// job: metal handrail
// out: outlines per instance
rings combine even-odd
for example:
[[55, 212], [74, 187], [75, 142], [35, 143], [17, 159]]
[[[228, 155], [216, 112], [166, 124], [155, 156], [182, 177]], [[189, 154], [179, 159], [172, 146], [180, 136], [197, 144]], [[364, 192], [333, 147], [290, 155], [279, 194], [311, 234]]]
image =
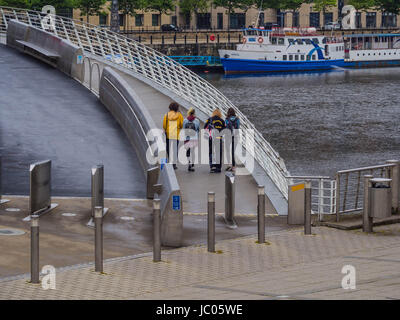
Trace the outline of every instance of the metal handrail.
[[[239, 110], [219, 91], [209, 83], [185, 67], [166, 56], [134, 40], [100, 27], [68, 18], [51, 15], [55, 26], [53, 30], [44, 29], [42, 21], [46, 14], [30, 10], [5, 7], [0, 7], [0, 33], [5, 33], [7, 29], [7, 24], [10, 19], [14, 19], [32, 26], [37, 27], [67, 40], [81, 48], [87, 53], [95, 55], [104, 59], [108, 58], [114, 63], [129, 69], [133, 72], [152, 81], [189, 102], [205, 114], [210, 114], [218, 106], [225, 114], [230, 107], [234, 108], [241, 121], [242, 131], [254, 130], [254, 150], [247, 150], [266, 172], [287, 200], [288, 194], [288, 184], [285, 177], [289, 174], [286, 168], [284, 161], [243, 113]], [[241, 132], [241, 138], [245, 139], [245, 135]]]

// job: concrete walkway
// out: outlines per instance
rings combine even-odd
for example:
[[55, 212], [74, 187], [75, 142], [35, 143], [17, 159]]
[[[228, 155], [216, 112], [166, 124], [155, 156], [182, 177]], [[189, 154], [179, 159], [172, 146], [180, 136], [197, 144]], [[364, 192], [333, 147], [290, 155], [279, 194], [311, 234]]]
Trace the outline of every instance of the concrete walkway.
[[3, 194], [29, 194], [29, 165], [34, 162], [48, 159], [52, 159], [52, 187], [54, 195], [67, 196], [90, 196], [90, 167], [102, 162], [105, 167], [105, 197], [145, 198], [145, 178], [136, 156], [121, 128], [98, 99], [79, 83], [53, 68], [27, 55], [21, 53], [0, 43], [0, 152], [3, 156]]
[[[268, 244], [256, 244], [253, 236], [218, 242], [216, 248], [220, 253], [207, 253], [205, 246], [195, 246], [163, 252], [163, 262], [154, 263], [151, 256], [141, 256], [121, 258], [105, 262], [104, 274], [93, 273], [93, 265], [76, 266], [57, 271], [56, 278], [56, 290], [43, 290], [41, 286], [27, 283], [28, 276], [10, 279], [3, 279], [0, 286], [0, 299], [219, 299], [223, 300], [236, 299], [400, 299], [400, 273], [399, 269], [400, 257], [400, 224], [378, 227], [375, 233], [369, 235], [356, 231], [345, 231], [323, 227], [313, 228], [314, 236], [304, 236], [300, 229], [267, 234]], [[353, 265], [356, 270], [356, 290], [344, 290], [341, 285], [344, 275], [341, 271], [344, 265]]]
[[[178, 169], [176, 173], [181, 190], [183, 199], [183, 211], [193, 213], [205, 213], [207, 210], [207, 191], [214, 191], [216, 195], [216, 212], [224, 212], [225, 200], [225, 176], [224, 171], [221, 173], [210, 173], [210, 168], [208, 164], [200, 164], [195, 166], [195, 172], [187, 172], [187, 165], [182, 165], [178, 164]], [[174, 100], [148, 85], [133, 77], [117, 70], [117, 71], [127, 82], [143, 101], [152, 116], [154, 121], [158, 128], [162, 128], [162, 123], [164, 115], [169, 111], [168, 106]], [[236, 176], [236, 212], [244, 214], [257, 212], [257, 185], [252, 175], [248, 175]], [[266, 196], [266, 209], [268, 214], [275, 214], [277, 213]], [[93, 76], [93, 84], [94, 88], [98, 87], [97, 80], [97, 71]], [[185, 119], [187, 110], [182, 107], [180, 110]], [[105, 65], [99, 61], [95, 61], [100, 65], [101, 70]], [[201, 130], [205, 124], [201, 122]], [[228, 166], [223, 165], [223, 171]], [[199, 148], [199, 156], [201, 159], [200, 148]], [[86, 63], [86, 70], [88, 70]]]

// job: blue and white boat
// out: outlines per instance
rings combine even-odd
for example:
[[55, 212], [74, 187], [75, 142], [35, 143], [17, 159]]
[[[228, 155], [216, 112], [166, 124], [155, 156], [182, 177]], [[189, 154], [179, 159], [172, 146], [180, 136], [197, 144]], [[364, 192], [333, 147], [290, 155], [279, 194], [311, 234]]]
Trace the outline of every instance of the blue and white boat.
[[219, 50], [222, 65], [226, 74], [249, 73], [284, 72], [306, 71], [327, 70], [344, 67], [345, 66], [344, 55], [345, 48], [343, 38], [339, 37], [329, 37], [316, 34], [315, 28], [294, 29], [288, 28], [268, 30], [260, 28], [249, 28], [243, 30], [243, 43], [236, 46], [236, 50]]

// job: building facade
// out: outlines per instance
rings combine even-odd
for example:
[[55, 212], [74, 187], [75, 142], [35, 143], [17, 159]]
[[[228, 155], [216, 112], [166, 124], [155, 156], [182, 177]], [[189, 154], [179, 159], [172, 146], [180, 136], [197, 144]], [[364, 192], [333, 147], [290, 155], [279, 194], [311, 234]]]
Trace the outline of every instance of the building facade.
[[[267, 9], [261, 12], [254, 8], [251, 8], [246, 11], [237, 10], [228, 17], [227, 10], [221, 7], [215, 8], [211, 6], [207, 12], [203, 13], [193, 14], [190, 16], [185, 15], [180, 11], [178, 6], [168, 14], [160, 14], [156, 12], [138, 12], [133, 16], [120, 14], [120, 26], [121, 30], [131, 30], [135, 31], [144, 30], [160, 30], [162, 24], [173, 24], [183, 29], [196, 30], [206, 30], [211, 29], [216, 30], [239, 29], [257, 24], [256, 23], [258, 17], [261, 25], [268, 23], [274, 23], [284, 27], [310, 27], [323, 28], [328, 22], [338, 22], [340, 16], [338, 7], [327, 8], [326, 12], [319, 12], [314, 9], [313, 4], [303, 4], [296, 12], [271, 9]], [[400, 16], [384, 12], [373, 10], [369, 10], [356, 13], [356, 28], [393, 28], [400, 27]], [[99, 25], [108, 26], [110, 23], [110, 14], [107, 4], [104, 8], [105, 15], [89, 16], [89, 23]], [[80, 10], [74, 8], [73, 13], [73, 18], [78, 20], [87, 21], [87, 16], [80, 16]], [[344, 3], [340, 1], [340, 9]]]

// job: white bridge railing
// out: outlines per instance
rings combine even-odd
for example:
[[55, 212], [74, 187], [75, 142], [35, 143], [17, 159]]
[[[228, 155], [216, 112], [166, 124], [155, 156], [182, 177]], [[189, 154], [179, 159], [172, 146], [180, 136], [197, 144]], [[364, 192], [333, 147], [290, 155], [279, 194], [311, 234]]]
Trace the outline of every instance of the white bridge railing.
[[[6, 33], [8, 20], [13, 19], [45, 30], [71, 42], [81, 48], [86, 52], [103, 58], [121, 66], [123, 66], [171, 91], [195, 106], [199, 110], [206, 114], [210, 114], [218, 106], [225, 114], [229, 108], [233, 106], [241, 120], [241, 129], [253, 129], [255, 133], [255, 141], [254, 152], [248, 150], [259, 164], [268, 174], [283, 195], [287, 198], [288, 192], [288, 184], [285, 176], [289, 175], [283, 160], [248, 119], [220, 92], [206, 81], [175, 61], [160, 53], [138, 42], [103, 28], [67, 18], [54, 15], [48, 15], [39, 12], [5, 7], [0, 7], [0, 33]], [[247, 135], [242, 135], [243, 140]]]

